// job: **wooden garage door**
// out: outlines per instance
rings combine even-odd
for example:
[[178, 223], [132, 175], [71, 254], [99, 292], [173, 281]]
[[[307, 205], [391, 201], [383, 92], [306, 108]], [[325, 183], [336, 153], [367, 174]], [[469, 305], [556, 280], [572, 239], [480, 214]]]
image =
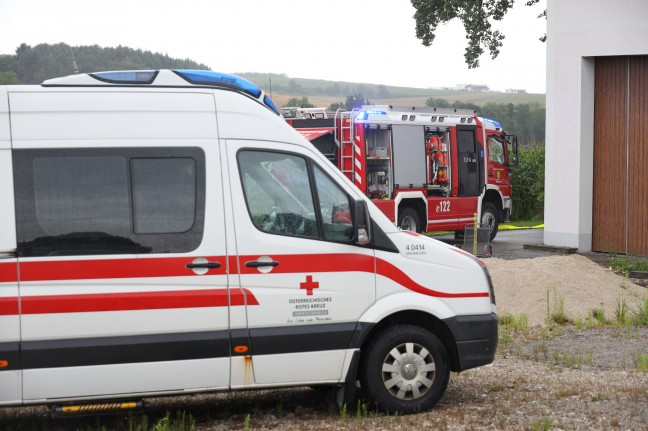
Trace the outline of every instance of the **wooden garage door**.
[[648, 56], [630, 57], [602, 57], [596, 59], [595, 77], [594, 184], [593, 209], [593, 250], [647, 256], [648, 252]]

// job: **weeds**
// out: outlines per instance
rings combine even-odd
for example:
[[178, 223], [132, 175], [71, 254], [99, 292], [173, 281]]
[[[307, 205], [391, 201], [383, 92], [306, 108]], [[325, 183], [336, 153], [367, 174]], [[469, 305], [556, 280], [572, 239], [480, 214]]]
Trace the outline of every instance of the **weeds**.
[[591, 350], [585, 355], [580, 353], [570, 354], [564, 352], [561, 354], [557, 352], [554, 352], [554, 364], [558, 365], [562, 365], [568, 368], [576, 368], [580, 367], [584, 365], [591, 365], [593, 362], [593, 355]]
[[547, 431], [551, 429], [552, 424], [552, 420], [548, 418], [546, 418], [542, 419], [534, 420], [531, 424], [530, 429], [533, 431]]
[[634, 362], [635, 368], [638, 372], [648, 372], [648, 354], [645, 354], [633, 353], [632, 357]]
[[243, 430], [245, 431], [249, 431], [250, 427], [250, 414], [248, 413], [245, 417], [244, 421]]
[[605, 313], [603, 308], [595, 308], [591, 310], [590, 314], [592, 318], [595, 322], [594, 321], [595, 326], [599, 327], [603, 327], [607, 324], [606, 323]]
[[358, 401], [357, 403], [356, 414], [356, 420], [357, 420], [369, 417], [369, 413], [368, 408], [366, 403], [362, 401]]
[[554, 324], [563, 325], [569, 322], [565, 313], [565, 300], [564, 296], [558, 294], [557, 288], [554, 284], [553, 289], [553, 305], [551, 299], [551, 292], [548, 288], [547, 293], [547, 323], [551, 326]]
[[623, 276], [628, 277], [630, 272], [637, 271], [648, 271], [648, 261], [644, 260], [630, 260], [627, 256], [623, 256], [619, 257], [616, 256], [611, 258], [608, 262], [609, 268], [616, 273]]
[[500, 326], [507, 327], [512, 329], [516, 331], [521, 330], [527, 330], [529, 326], [528, 319], [528, 315], [525, 313], [520, 313], [517, 317], [511, 313], [507, 313], [499, 317], [499, 322]]
[[347, 404], [345, 403], [343, 403], [339, 405], [340, 418], [342, 422], [346, 421], [347, 415]]
[[634, 317], [634, 324], [640, 326], [648, 326], [648, 299], [645, 299], [643, 304], [637, 312]]
[[628, 307], [624, 298], [620, 295], [618, 296], [615, 311], [615, 316], [616, 322], [618, 326], [625, 326], [629, 322]]

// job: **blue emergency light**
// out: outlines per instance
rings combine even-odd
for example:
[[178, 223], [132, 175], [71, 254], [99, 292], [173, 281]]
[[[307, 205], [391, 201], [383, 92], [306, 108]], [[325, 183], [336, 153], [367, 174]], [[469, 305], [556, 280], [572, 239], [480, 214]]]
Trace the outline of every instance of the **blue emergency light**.
[[501, 124], [497, 121], [488, 118], [484, 118], [484, 122], [487, 122], [494, 126], [495, 128], [502, 129], [502, 128]]

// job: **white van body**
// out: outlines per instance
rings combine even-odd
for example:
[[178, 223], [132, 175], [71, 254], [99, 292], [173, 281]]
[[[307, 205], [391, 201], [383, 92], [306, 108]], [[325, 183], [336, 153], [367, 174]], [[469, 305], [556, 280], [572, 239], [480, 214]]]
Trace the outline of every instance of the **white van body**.
[[[46, 81], [42, 86], [0, 86], [0, 405], [45, 404], [299, 385], [333, 385], [341, 388], [341, 399], [359, 379], [364, 390], [389, 411], [409, 412], [433, 406], [446, 388], [449, 373], [491, 363], [498, 343], [495, 300], [487, 270], [478, 260], [444, 243], [399, 230], [318, 151], [278, 115], [261, 91], [242, 91], [234, 86], [189, 78], [213, 73], [162, 70], [152, 72], [146, 82], [124, 80], [122, 75], [86, 74]], [[400, 358], [388, 353], [400, 348]]]

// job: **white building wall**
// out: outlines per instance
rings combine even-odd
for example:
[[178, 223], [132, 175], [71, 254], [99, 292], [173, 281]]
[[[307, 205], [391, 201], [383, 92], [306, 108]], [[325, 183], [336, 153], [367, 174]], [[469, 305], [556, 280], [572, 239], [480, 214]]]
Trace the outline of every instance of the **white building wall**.
[[547, 67], [545, 195], [545, 222], [544, 241], [546, 245], [577, 247], [581, 251], [590, 251], [592, 239], [593, 167], [594, 71], [594, 57], [607, 56], [648, 55], [648, 0], [618, 0], [614, 2], [607, 0], [547, 0]]

